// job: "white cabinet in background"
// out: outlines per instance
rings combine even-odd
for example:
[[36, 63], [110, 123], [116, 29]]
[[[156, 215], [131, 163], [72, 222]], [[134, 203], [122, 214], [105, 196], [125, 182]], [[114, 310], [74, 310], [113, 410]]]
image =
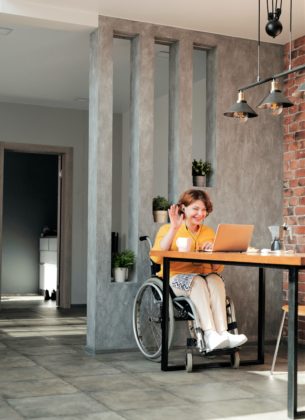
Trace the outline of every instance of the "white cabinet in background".
[[48, 290], [51, 293], [54, 289], [56, 292], [57, 286], [57, 237], [45, 237], [40, 239], [40, 268], [39, 289], [42, 291]]

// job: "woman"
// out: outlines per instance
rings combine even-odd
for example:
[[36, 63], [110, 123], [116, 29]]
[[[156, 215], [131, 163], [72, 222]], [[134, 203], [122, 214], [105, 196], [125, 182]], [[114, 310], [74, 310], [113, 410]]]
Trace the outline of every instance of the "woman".
[[[177, 261], [171, 263], [170, 278], [170, 284], [176, 296], [189, 296], [196, 308], [204, 335], [207, 351], [228, 347], [232, 348], [244, 344], [248, 338], [243, 334], [230, 334], [227, 330], [226, 301], [225, 285], [219, 274], [223, 269], [223, 265], [197, 263]], [[213, 206], [206, 192], [195, 189], [191, 189], [181, 194], [178, 204], [172, 205], [168, 211], [171, 223], [161, 226], [156, 237], [153, 249], [158, 250], [168, 250], [177, 251], [176, 241], [180, 237], [191, 239], [190, 251], [211, 249], [215, 234], [212, 228], [203, 225], [204, 220], [213, 211]], [[162, 260], [154, 257], [155, 262], [161, 264], [161, 270], [159, 274], [162, 278]]]

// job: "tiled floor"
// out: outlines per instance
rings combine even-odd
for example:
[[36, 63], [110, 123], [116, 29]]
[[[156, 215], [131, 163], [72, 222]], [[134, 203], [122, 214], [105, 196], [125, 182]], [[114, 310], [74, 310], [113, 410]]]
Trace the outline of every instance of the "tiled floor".
[[[84, 309], [75, 309], [67, 311], [57, 310], [52, 302], [14, 302], [8, 301], [1, 303], [0, 318], [0, 419], [8, 420], [12, 419], [111, 420], [176, 420], [227, 419], [235, 420], [270, 419], [282, 420], [287, 418], [286, 403], [287, 383], [285, 345], [281, 347], [275, 375], [270, 377], [269, 372], [272, 356], [273, 346], [267, 347], [266, 364], [262, 366], [214, 369], [206, 369], [188, 374], [184, 371], [170, 372], [160, 372], [160, 364], [145, 360], [139, 352], [125, 352], [92, 356], [85, 353], [86, 318]], [[305, 351], [301, 348], [299, 360], [299, 405], [305, 405]], [[241, 359], [248, 358], [253, 349], [247, 344], [241, 351]], [[178, 351], [175, 357], [181, 357]]]

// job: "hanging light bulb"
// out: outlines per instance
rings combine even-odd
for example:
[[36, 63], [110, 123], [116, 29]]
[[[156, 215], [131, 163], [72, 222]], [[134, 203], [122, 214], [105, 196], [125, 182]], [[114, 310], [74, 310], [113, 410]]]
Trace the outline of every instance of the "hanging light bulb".
[[240, 122], [244, 122], [244, 123], [248, 121], [248, 114], [244, 112], [234, 112], [233, 114], [233, 118], [235, 118], [239, 119]]
[[238, 99], [236, 103], [226, 112], [223, 114], [228, 117], [232, 117], [239, 120], [241, 122], [247, 122], [248, 118], [258, 117], [257, 116], [256, 112], [248, 105], [245, 99], [243, 91], [239, 91], [238, 94]]
[[292, 96], [301, 98], [305, 98], [305, 82], [303, 83], [302, 83], [296, 91], [292, 93]]
[[271, 90], [269, 94], [258, 106], [259, 109], [267, 109], [271, 110], [273, 116], [281, 115], [283, 108], [293, 106], [293, 103], [291, 102], [284, 96], [279, 88], [279, 82], [274, 79], [273, 78], [271, 85]]

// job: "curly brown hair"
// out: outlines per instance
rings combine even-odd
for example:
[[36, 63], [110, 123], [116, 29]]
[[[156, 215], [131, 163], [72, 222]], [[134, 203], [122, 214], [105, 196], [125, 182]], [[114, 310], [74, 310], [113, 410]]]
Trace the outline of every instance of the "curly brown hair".
[[194, 202], [198, 200], [201, 200], [204, 204], [206, 208], [208, 214], [210, 214], [213, 210], [213, 205], [208, 195], [205, 191], [197, 189], [189, 189], [181, 194], [180, 199], [179, 197], [178, 205], [180, 208], [183, 206], [187, 207], [188, 206]]

